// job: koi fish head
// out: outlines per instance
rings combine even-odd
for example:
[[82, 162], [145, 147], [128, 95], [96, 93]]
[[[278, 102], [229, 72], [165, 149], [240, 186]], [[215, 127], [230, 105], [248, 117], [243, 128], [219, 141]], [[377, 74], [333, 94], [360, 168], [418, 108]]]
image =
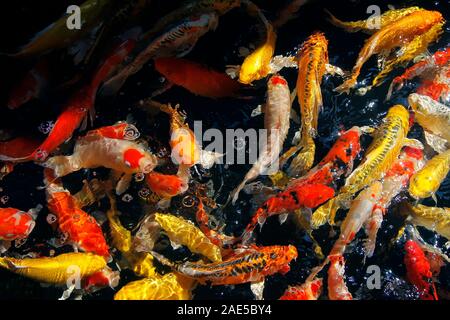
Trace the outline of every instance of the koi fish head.
[[389, 109], [387, 116], [387, 118], [397, 117], [401, 119], [403, 123], [405, 123], [407, 126], [409, 123], [409, 113], [407, 109], [404, 106], [400, 105], [395, 105]]
[[278, 85], [287, 86], [287, 82], [284, 77], [283, 77], [279, 75], [273, 75], [269, 80], [269, 86], [272, 87]]
[[130, 148], [125, 151], [123, 157], [124, 162], [129, 168], [138, 172], [148, 173], [152, 171], [157, 165], [157, 158], [152, 155], [144, 151], [134, 148]]
[[[423, 11], [421, 15], [423, 19], [424, 17], [425, 22], [424, 26], [425, 25], [431, 26], [439, 23], [444, 21], [444, 19], [442, 15], [439, 11], [425, 11], [424, 13]], [[419, 14], [420, 14], [420, 12], [416, 12]]]
[[114, 288], [118, 286], [120, 278], [120, 273], [116, 271], [112, 271], [108, 266], [106, 268], [89, 276], [84, 279], [84, 284], [83, 286], [84, 290], [91, 292], [98, 290], [98, 289], [107, 287]]
[[146, 180], [149, 187], [152, 191], [162, 197], [167, 198], [173, 197], [179, 194], [185, 189], [187, 185], [184, 180], [179, 177], [175, 175], [166, 175], [154, 172], [150, 172], [146, 177]]
[[26, 238], [31, 233], [35, 226], [35, 222], [31, 214], [12, 208], [0, 208], [0, 239], [9, 241]]

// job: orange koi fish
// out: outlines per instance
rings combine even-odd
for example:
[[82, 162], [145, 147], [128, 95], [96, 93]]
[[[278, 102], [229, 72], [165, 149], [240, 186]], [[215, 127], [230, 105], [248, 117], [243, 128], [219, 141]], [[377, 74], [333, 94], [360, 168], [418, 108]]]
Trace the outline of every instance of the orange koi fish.
[[375, 86], [379, 84], [381, 79], [397, 65], [401, 62], [405, 62], [425, 51], [429, 43], [435, 41], [441, 32], [444, 20], [441, 13], [436, 11], [420, 10], [416, 10], [389, 23], [384, 26], [369, 38], [361, 50], [351, 75], [343, 84], [335, 89], [337, 92], [347, 92], [355, 86], [363, 64], [372, 56], [376, 54], [382, 54], [387, 57], [386, 53], [391, 51], [396, 48], [402, 48], [403, 52], [399, 55], [384, 63], [383, 71], [375, 78], [372, 85]]
[[[186, 192], [189, 186], [189, 177], [181, 177], [177, 175], [167, 175], [155, 172], [151, 172], [146, 175], [146, 182], [152, 192], [153, 192], [162, 198], [170, 200], [171, 198]], [[164, 205], [161, 202], [160, 205]]]
[[265, 221], [267, 217], [277, 214], [281, 214], [280, 221], [285, 221], [287, 213], [303, 208], [307, 210], [314, 208], [327, 201], [335, 195], [335, 189], [334, 182], [338, 179], [344, 177], [350, 173], [353, 166], [353, 162], [360, 151], [360, 146], [359, 139], [361, 132], [358, 127], [354, 127], [341, 135], [322, 161], [305, 176], [294, 180], [290, 182], [284, 191], [269, 199], [259, 208], [246, 228], [242, 236], [244, 242], [249, 240], [254, 230], [258, 224], [262, 225]]
[[316, 32], [307, 39], [303, 44], [298, 54], [298, 69], [299, 69], [296, 88], [301, 114], [301, 121], [300, 140], [298, 144], [287, 151], [282, 157], [281, 162], [284, 163], [292, 156], [299, 153], [292, 162], [288, 170], [289, 176], [300, 176], [307, 172], [313, 165], [315, 152], [315, 146], [313, 138], [315, 138], [317, 134], [318, 121], [319, 113], [323, 105], [321, 87], [322, 78], [326, 72], [326, 66], [328, 63], [328, 42], [323, 33]]
[[279, 300], [317, 300], [321, 293], [322, 292], [323, 280], [319, 278], [312, 281], [308, 281], [303, 284], [299, 286], [291, 286], [285, 291], [283, 295]]
[[445, 50], [436, 52], [430, 57], [420, 61], [407, 69], [402, 75], [395, 77], [391, 84], [387, 96], [389, 100], [393, 91], [401, 89], [406, 81], [414, 79], [416, 77], [420, 77], [424, 79], [423, 84], [418, 88], [418, 93], [427, 95], [431, 97], [435, 100], [438, 100], [444, 90], [450, 91], [450, 87], [444, 83], [440, 83], [435, 81], [437, 77], [445, 67], [450, 65], [450, 47]]
[[16, 109], [31, 100], [39, 97], [43, 89], [47, 86], [48, 78], [48, 64], [47, 60], [40, 60], [24, 77], [19, 83], [12, 88], [7, 104], [9, 109]]
[[432, 279], [432, 273], [430, 269], [430, 263], [426, 257], [424, 252], [418, 243], [413, 240], [408, 240], [405, 244], [405, 250], [404, 263], [406, 267], [407, 273], [406, 275], [409, 282], [416, 286], [420, 293], [421, 300], [438, 300], [438, 298], [433, 280]]
[[289, 263], [293, 260], [297, 258], [297, 250], [293, 245], [283, 246], [251, 247], [235, 254], [225, 261], [207, 264], [203, 264], [187, 262], [182, 264], [178, 264], [170, 261], [161, 255], [152, 251], [152, 255], [162, 263], [171, 267], [177, 272], [189, 277], [197, 280], [201, 283], [209, 283], [212, 285], [229, 285], [240, 284], [250, 282], [260, 282], [267, 276], [277, 273], [285, 274], [290, 271]]
[[[45, 167], [53, 169], [56, 177], [59, 178], [83, 168], [91, 168], [104, 167], [112, 169], [118, 172], [130, 175], [136, 173], [149, 173], [157, 166], [157, 158], [135, 142], [127, 140], [129, 138], [121, 139], [116, 139], [107, 137], [118, 133], [110, 132], [111, 128], [107, 128], [95, 130], [78, 139], [72, 155], [68, 156], [56, 156], [51, 158], [44, 163]], [[117, 127], [123, 128], [124, 124], [119, 124]]]
[[155, 69], [160, 73], [172, 84], [180, 86], [197, 95], [212, 98], [220, 98], [236, 96], [241, 87], [238, 81], [232, 79], [224, 73], [209, 69], [209, 68], [197, 63], [185, 59], [171, 58], [159, 58], [155, 60]]
[[89, 84], [83, 86], [69, 99], [65, 106], [63, 111], [59, 116], [53, 128], [43, 143], [29, 156], [16, 160], [23, 161], [33, 160], [42, 162], [46, 160], [50, 154], [58, 148], [61, 144], [70, 139], [73, 133], [82, 123], [86, 118], [89, 112], [91, 113], [91, 119], [93, 120], [94, 107], [96, 94], [100, 85], [108, 76], [115, 67], [122, 61], [123, 61], [135, 45], [136, 41], [130, 38], [116, 48], [111, 55], [107, 57], [94, 74]]
[[328, 270], [328, 295], [330, 300], [353, 300], [352, 294], [349, 291], [344, 279], [345, 273], [345, 258], [341, 255], [338, 255], [330, 257], [330, 267]]
[[54, 173], [49, 169], [45, 169], [44, 174], [47, 187], [46, 189], [47, 197], [47, 205], [49, 209], [57, 218], [60, 231], [67, 236], [67, 240], [77, 248], [86, 252], [90, 252], [104, 257], [110, 259], [109, 248], [105, 239], [101, 228], [94, 218], [78, 207], [76, 199], [67, 191], [55, 177]]
[[34, 228], [35, 224], [35, 220], [39, 211], [43, 208], [39, 204], [35, 209], [31, 209], [27, 212], [22, 211], [14, 208], [0, 208], [0, 240], [12, 241], [14, 240], [27, 238]]

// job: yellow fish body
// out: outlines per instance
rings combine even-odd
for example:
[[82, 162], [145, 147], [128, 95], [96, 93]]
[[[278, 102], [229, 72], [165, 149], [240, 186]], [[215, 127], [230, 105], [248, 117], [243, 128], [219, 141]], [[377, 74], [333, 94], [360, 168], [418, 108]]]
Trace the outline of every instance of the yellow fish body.
[[434, 194], [439, 188], [441, 184], [446, 177], [450, 169], [450, 149], [442, 153], [437, 155], [427, 162], [423, 168], [411, 177], [409, 188], [410, 195], [417, 199], [421, 199], [430, 197], [435, 197]]
[[367, 150], [363, 161], [352, 173], [347, 179], [345, 184], [338, 195], [317, 209], [314, 213], [312, 219], [312, 225], [316, 228], [326, 222], [327, 218], [333, 225], [335, 215], [338, 209], [343, 206], [347, 206], [347, 203], [356, 193], [382, 177], [399, 155], [402, 147], [409, 141], [406, 137], [409, 130], [409, 113], [402, 105], [395, 105], [389, 109], [388, 113], [380, 127], [374, 133], [374, 139]]
[[83, 278], [100, 271], [106, 267], [106, 262], [103, 257], [89, 253], [68, 253], [53, 257], [17, 259], [8, 257], [0, 257], [0, 267], [4, 268], [12, 272], [20, 275], [40, 282], [58, 285], [65, 285], [71, 279], [76, 276]]
[[213, 244], [203, 232], [192, 223], [179, 217], [168, 214], [155, 213], [155, 220], [165, 231], [170, 239], [175, 243], [185, 245], [191, 252], [203, 255], [213, 262], [218, 262], [222, 261], [221, 250], [218, 246]]
[[114, 300], [191, 300], [191, 291], [195, 282], [194, 280], [185, 277], [174, 273], [169, 273], [163, 276], [158, 276], [150, 277], [128, 283], [117, 292], [114, 297]]
[[414, 224], [422, 226], [436, 232], [450, 240], [450, 208], [426, 207], [428, 206], [420, 205], [413, 206], [408, 203], [406, 206], [407, 211], [411, 217]]

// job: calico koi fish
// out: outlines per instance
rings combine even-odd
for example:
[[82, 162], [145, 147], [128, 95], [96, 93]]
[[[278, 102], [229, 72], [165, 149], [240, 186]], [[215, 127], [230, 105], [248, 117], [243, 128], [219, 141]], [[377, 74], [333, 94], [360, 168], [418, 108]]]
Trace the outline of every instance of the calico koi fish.
[[149, 173], [157, 166], [157, 158], [142, 146], [133, 141], [122, 139], [109, 138], [108, 135], [102, 135], [100, 130], [95, 130], [77, 140], [73, 154], [69, 156], [56, 156], [51, 158], [44, 163], [45, 167], [53, 169], [55, 173], [55, 177], [59, 178], [84, 168], [90, 168], [105, 167], [127, 175], [138, 173]]
[[431, 197], [437, 202], [436, 198], [435, 193], [439, 188], [441, 184], [444, 180], [450, 170], [450, 149], [443, 153], [435, 156], [425, 164], [425, 165], [422, 169], [412, 176], [409, 188], [408, 190], [411, 196], [417, 199], [421, 199]]
[[67, 240], [76, 248], [88, 252], [94, 253], [107, 259], [110, 259], [109, 248], [105, 239], [101, 228], [93, 217], [89, 215], [78, 206], [75, 198], [64, 188], [59, 180], [55, 178], [53, 172], [49, 169], [45, 169], [44, 172], [46, 185], [47, 203], [49, 209], [57, 218], [59, 229], [63, 234], [67, 236]]
[[169, 273], [162, 276], [155, 276], [131, 282], [122, 287], [114, 296], [114, 300], [190, 300], [192, 297], [192, 291], [195, 281], [191, 279], [175, 273]]
[[290, 93], [287, 81], [279, 75], [275, 75], [270, 78], [268, 84], [267, 96], [266, 103], [264, 107], [264, 127], [267, 131], [267, 140], [266, 145], [259, 157], [245, 176], [243, 181], [234, 189], [230, 196], [234, 205], [237, 200], [240, 192], [244, 187], [246, 183], [254, 180], [262, 173], [268, 170], [276, 162], [283, 147], [284, 142], [287, 136], [290, 124], [290, 107], [291, 109]]
[[215, 30], [218, 24], [218, 17], [216, 13], [212, 12], [203, 14], [191, 16], [185, 19], [174, 27], [171, 27], [158, 37], [150, 41], [146, 48], [139, 52], [132, 62], [125, 66], [115, 75], [106, 82], [102, 90], [102, 94], [111, 95], [117, 93], [129, 77], [139, 71], [150, 59], [176, 56], [181, 57], [189, 53], [195, 46], [199, 38], [211, 30]]
[[239, 284], [249, 282], [260, 282], [267, 276], [277, 273], [286, 274], [290, 269], [289, 264], [292, 260], [297, 258], [298, 253], [294, 246], [291, 245], [287, 246], [252, 247], [234, 255], [225, 261], [206, 264], [187, 262], [180, 264], [172, 262], [161, 255], [157, 253], [153, 252], [154, 257], [164, 264], [171, 267], [177, 272], [183, 275], [197, 280], [201, 283], [209, 283], [212, 285], [228, 285]]
[[298, 69], [299, 69], [296, 88], [301, 114], [301, 121], [300, 140], [298, 144], [290, 149], [282, 156], [281, 161], [283, 163], [292, 156], [299, 152], [299, 153], [293, 160], [288, 170], [289, 176], [300, 176], [309, 170], [313, 166], [315, 151], [315, 144], [313, 139], [317, 134], [318, 121], [319, 113], [323, 105], [321, 89], [320, 88], [323, 76], [326, 72], [326, 66], [328, 63], [328, 42], [323, 33], [316, 32], [307, 39], [303, 44], [298, 54]]
[[337, 210], [342, 207], [348, 207], [348, 201], [360, 190], [368, 186], [373, 182], [382, 178], [392, 165], [399, 155], [402, 147], [406, 145], [422, 148], [420, 142], [406, 138], [409, 128], [409, 113], [402, 105], [397, 105], [390, 108], [383, 122], [374, 133], [374, 139], [365, 154], [363, 162], [356, 168], [346, 180], [345, 184], [341, 189], [338, 195], [317, 209], [313, 215], [314, 227], [318, 227], [328, 221], [334, 224], [334, 218]]
[[340, 178], [344, 177], [351, 172], [354, 160], [360, 151], [359, 139], [362, 131], [357, 127], [353, 127], [341, 135], [330, 150], [323, 160], [305, 176], [300, 178], [295, 179], [288, 184], [285, 190], [273, 197], [268, 199], [257, 211], [252, 218], [241, 237], [244, 242], [248, 241], [251, 237], [254, 230], [258, 224], [262, 225], [269, 216], [276, 214], [281, 214], [280, 221], [284, 221], [287, 217], [288, 213], [299, 209], [310, 210], [324, 203], [335, 195], [335, 182]]
[[401, 62], [405, 62], [424, 52], [429, 44], [437, 39], [442, 30], [444, 20], [440, 12], [421, 9], [411, 12], [387, 24], [371, 36], [366, 42], [360, 52], [356, 63], [353, 68], [351, 76], [340, 86], [334, 89], [339, 92], [347, 92], [355, 86], [363, 64], [373, 55], [378, 54], [382, 54], [387, 57], [386, 53], [391, 51], [396, 48], [402, 48], [399, 55], [390, 60], [386, 60], [382, 70], [378, 76], [373, 80], [372, 86], [376, 86], [381, 82], [382, 78]]
[[155, 220], [167, 234], [172, 243], [176, 245], [185, 245], [191, 252], [199, 254], [206, 257], [211, 261], [215, 263], [222, 261], [221, 251], [219, 247], [211, 242], [201, 230], [196, 227], [193, 223], [182, 218], [167, 214], [154, 213], [154, 218]]
[[408, 102], [414, 111], [415, 117], [415, 121], [421, 125], [425, 132], [425, 136], [427, 143], [431, 146], [438, 152], [443, 152], [447, 149], [446, 146], [450, 141], [450, 133], [448, 129], [450, 126], [450, 108], [426, 96], [414, 93], [408, 96]]
[[299, 286], [291, 286], [287, 288], [282, 297], [279, 298], [279, 300], [317, 300], [321, 294], [322, 290], [323, 280], [319, 278], [314, 280], [305, 282], [305, 283]]
[[184, 59], [172, 58], [159, 58], [154, 61], [156, 70], [165, 77], [168, 82], [172, 85], [173, 84], [180, 86], [197, 95], [210, 98], [216, 98], [233, 97], [237, 96], [238, 92], [241, 88], [241, 85], [236, 81], [232, 79], [226, 74], [213, 70], [198, 63]]
[[12, 241], [14, 240], [27, 238], [34, 228], [37, 215], [42, 208], [39, 204], [35, 209], [31, 209], [27, 212], [22, 211], [14, 208], [0, 208], [0, 240]]
[[[430, 57], [423, 59], [407, 69], [403, 74], [394, 78], [389, 89], [387, 96], [387, 100], [389, 100], [393, 91], [401, 89], [406, 81], [414, 79], [416, 77], [420, 77], [430, 81], [433, 83], [436, 78], [440, 73], [442, 69], [449, 65], [450, 61], [450, 47], [445, 50], [436, 52]], [[440, 93], [436, 96], [431, 96], [435, 101], [441, 94]]]
[[403, 208], [409, 215], [413, 224], [422, 226], [430, 230], [438, 233], [444, 237], [450, 240], [450, 208], [428, 207], [420, 204], [413, 206], [408, 203], [404, 203]]
[[424, 252], [418, 243], [413, 240], [408, 240], [405, 244], [405, 250], [404, 263], [406, 267], [407, 272], [406, 276], [409, 282], [413, 284], [419, 290], [420, 296], [422, 300], [438, 300], [438, 298], [433, 280], [432, 279], [432, 273], [430, 269], [430, 263], [426, 257]]
[[0, 257], [0, 267], [22, 276], [32, 279], [36, 281], [58, 285], [66, 285], [73, 276], [76, 271], [82, 279], [100, 271], [106, 267], [106, 260], [101, 256], [90, 253], [67, 253], [52, 257], [17, 259], [10, 257]]

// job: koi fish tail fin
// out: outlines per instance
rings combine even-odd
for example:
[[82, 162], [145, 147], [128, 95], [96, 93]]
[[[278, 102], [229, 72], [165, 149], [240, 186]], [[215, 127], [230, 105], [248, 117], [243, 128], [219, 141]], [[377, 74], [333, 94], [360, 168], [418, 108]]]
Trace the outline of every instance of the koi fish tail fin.
[[340, 197], [338, 196], [331, 199], [326, 203], [321, 206], [312, 214], [311, 221], [311, 226], [313, 229], [317, 229], [321, 226], [328, 222], [330, 225], [334, 225], [334, 219], [337, 211], [340, 207]]
[[289, 150], [280, 158], [280, 163], [282, 167], [288, 159], [288, 157], [292, 157], [293, 155], [297, 154], [291, 163], [287, 171], [288, 175], [292, 177], [296, 176], [300, 176], [307, 172], [313, 165], [315, 154], [315, 145], [314, 141], [310, 136], [305, 134], [297, 145], [293, 147]]
[[67, 175], [77, 170], [76, 165], [74, 165], [73, 161], [73, 157], [69, 156], [55, 156], [51, 158], [50, 158], [45, 162], [42, 165], [46, 168], [53, 170], [53, 173], [55, 178], [59, 178]]
[[332, 24], [337, 27], [344, 29], [348, 32], [355, 32], [354, 28], [351, 27], [350, 23], [345, 22], [335, 17], [328, 9], [324, 9], [324, 12], [328, 15], [328, 19], [327, 20]]
[[352, 88], [356, 86], [357, 80], [358, 79], [354, 76], [352, 74], [349, 78], [344, 81], [344, 83], [334, 89], [335, 92], [342, 93], [346, 93], [348, 94]]

